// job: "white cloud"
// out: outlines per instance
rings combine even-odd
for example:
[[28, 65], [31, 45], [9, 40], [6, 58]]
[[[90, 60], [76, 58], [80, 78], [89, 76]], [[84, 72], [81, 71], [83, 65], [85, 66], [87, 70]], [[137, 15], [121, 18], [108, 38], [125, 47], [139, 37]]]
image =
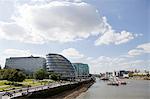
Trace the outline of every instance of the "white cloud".
[[13, 49], [7, 49], [5, 50], [1, 53], [9, 57], [15, 57], [28, 56], [32, 55], [30, 51], [29, 50], [25, 50]]
[[[84, 3], [62, 2], [54, 1], [47, 4], [37, 5], [25, 5], [18, 7], [19, 11], [18, 12], [20, 16], [18, 18], [18, 15], [13, 17], [13, 18], [20, 26], [24, 27], [27, 32], [31, 34], [37, 34], [33, 36], [39, 36], [39, 34], [43, 41], [52, 41], [67, 42], [86, 38], [90, 36], [90, 35], [94, 35], [98, 33], [99, 28], [99, 24], [101, 21], [101, 20], [98, 13], [96, 13], [96, 9], [95, 9], [90, 5], [86, 3]], [[32, 42], [32, 39], [29, 39], [29, 41], [31, 40]]]
[[97, 58], [93, 58], [93, 59], [89, 61], [84, 61], [89, 64], [90, 68], [90, 72], [95, 73], [105, 72], [109, 71], [122, 70], [131, 70], [138, 69], [143, 70], [145, 69], [150, 70], [150, 61], [148, 60], [138, 60], [131, 58], [114, 57], [101, 56]]
[[128, 54], [132, 56], [135, 56], [140, 55], [144, 53], [144, 51], [139, 49], [133, 49], [129, 51]]
[[104, 45], [114, 44], [118, 45], [124, 43], [125, 43], [133, 39], [134, 39], [134, 38], [133, 34], [129, 32], [123, 31], [120, 33], [116, 33], [112, 31], [107, 31], [109, 32], [104, 33], [104, 35], [102, 35], [97, 41], [96, 39], [95, 45], [101, 45], [106, 44]]
[[[89, 37], [90, 36], [98, 36], [99, 34], [99, 38], [96, 40], [95, 45], [110, 44], [120, 44], [125, 43], [135, 38], [137, 35], [136, 36], [131, 33], [126, 31], [116, 32], [112, 28], [110, 24], [107, 21], [106, 17], [102, 17], [99, 13], [97, 9], [91, 5], [83, 2], [80, 0], [68, 0], [64, 1], [60, 0], [56, 1], [50, 0], [43, 1], [37, 0], [33, 0], [30, 2], [24, 2], [16, 4], [16, 9], [15, 14], [10, 19], [14, 21], [13, 22], [7, 23], [1, 22], [0, 25], [0, 38], [10, 40], [16, 40], [27, 43], [31, 43], [42, 44], [49, 41], [68, 42], [72, 41], [81, 40]], [[43, 2], [41, 3], [38, 2]]]
[[146, 43], [139, 45], [134, 49], [131, 50], [127, 53], [131, 56], [136, 56], [141, 55], [147, 53], [147, 54], [150, 53], [150, 43]]
[[80, 52], [73, 48], [67, 48], [69, 49], [65, 49], [60, 53], [63, 55], [69, 58], [83, 58], [84, 56], [84, 55], [80, 53]]
[[104, 34], [102, 35], [95, 41], [95, 45], [105, 45], [114, 44], [118, 45], [124, 43], [125, 43], [133, 39], [138, 36], [141, 36], [141, 34], [135, 34], [135, 35], [132, 33], [128, 32], [124, 30], [120, 32], [115, 32], [117, 31], [113, 30], [110, 24], [108, 24], [107, 19], [106, 17], [103, 17], [103, 22], [104, 26], [103, 24], [104, 28], [103, 26], [104, 31], [102, 33]]
[[[69, 49], [66, 49], [62, 51], [62, 55], [64, 55], [66, 57], [73, 63], [75, 62], [84, 63], [88, 64], [90, 69], [90, 73], [97, 73], [109, 71], [119, 70], [126, 69], [124, 70], [128, 70], [141, 69], [139, 70], [146, 69], [150, 69], [149, 67], [150, 61], [148, 60], [137, 60], [132, 57], [124, 57], [124, 54], [123, 56], [113, 57], [104, 56], [94, 57], [90, 57], [83, 54], [76, 49], [72, 48], [67, 48]], [[72, 53], [74, 54], [69, 54]]]
[[138, 49], [142, 49], [146, 52], [144, 53], [150, 53], [150, 43], [146, 43], [144, 44], [138, 45], [137, 47]]
[[29, 50], [15, 49], [6, 49], [0, 53], [0, 66], [1, 64], [4, 68], [5, 64], [5, 62], [6, 58], [13, 57], [28, 57], [32, 55], [34, 56], [45, 57], [45, 56], [33, 53]]
[[3, 68], [5, 66], [5, 62], [6, 58], [13, 57], [21, 57], [28, 56], [32, 55], [30, 51], [28, 50], [12, 49], [6, 49], [0, 53], [0, 64]]

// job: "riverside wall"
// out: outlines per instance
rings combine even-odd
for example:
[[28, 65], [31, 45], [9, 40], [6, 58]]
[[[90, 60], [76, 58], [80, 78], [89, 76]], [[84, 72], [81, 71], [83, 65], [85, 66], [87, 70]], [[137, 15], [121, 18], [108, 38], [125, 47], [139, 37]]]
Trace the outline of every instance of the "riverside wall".
[[94, 80], [92, 79], [90, 80], [88, 80], [84, 81], [71, 84], [63, 85], [51, 88], [42, 90], [36, 91], [33, 92], [28, 94], [29, 95], [18, 96], [20, 97], [16, 97], [13, 99], [19, 99], [34, 98], [45, 98], [50, 97], [56, 95], [65, 91], [72, 90], [75, 88], [79, 87], [86, 84], [89, 84], [88, 88], [89, 87], [94, 83]]

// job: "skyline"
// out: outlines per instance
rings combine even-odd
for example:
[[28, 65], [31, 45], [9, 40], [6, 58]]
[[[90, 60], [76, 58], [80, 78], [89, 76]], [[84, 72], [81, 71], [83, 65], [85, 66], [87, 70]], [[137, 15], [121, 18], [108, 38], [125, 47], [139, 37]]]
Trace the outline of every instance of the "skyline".
[[150, 28], [149, 24], [150, 20], [148, 18], [150, 14], [148, 10], [150, 10], [149, 4], [150, 4], [148, 0], [121, 0], [123, 1], [117, 0], [64, 0], [12, 0], [0, 0], [0, 46], [0, 63], [4, 67], [5, 58], [9, 57], [22, 56], [44, 56], [49, 53], [58, 53], [63, 55], [68, 58], [72, 62], [78, 62], [85, 63], [89, 64], [91, 74], [92, 73], [97, 73], [101, 72], [117, 70], [122, 69], [146, 69], [150, 70], [150, 62], [149, 58], [150, 48], [149, 30]]

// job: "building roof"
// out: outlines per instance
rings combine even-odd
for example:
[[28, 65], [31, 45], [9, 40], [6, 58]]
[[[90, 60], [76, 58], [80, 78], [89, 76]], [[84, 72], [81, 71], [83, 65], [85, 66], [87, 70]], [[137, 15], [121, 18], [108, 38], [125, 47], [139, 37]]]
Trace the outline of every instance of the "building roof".
[[32, 56], [26, 57], [11, 57], [6, 59], [15, 59], [28, 58], [44, 58], [42, 57], [35, 57], [31, 55]]
[[87, 65], [89, 64], [81, 63], [71, 63], [74, 64], [78, 64]]

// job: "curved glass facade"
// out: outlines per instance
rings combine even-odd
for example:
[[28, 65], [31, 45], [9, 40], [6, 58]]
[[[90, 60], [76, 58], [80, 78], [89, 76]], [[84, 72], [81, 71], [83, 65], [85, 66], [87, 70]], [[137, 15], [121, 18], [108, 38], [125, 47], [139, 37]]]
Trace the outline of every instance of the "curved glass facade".
[[61, 78], [64, 79], [68, 79], [76, 77], [75, 76], [75, 71], [72, 65], [69, 60], [64, 57], [64, 56], [57, 54], [47, 54], [46, 57], [46, 67], [49, 72], [54, 72], [60, 74], [61, 74]]

